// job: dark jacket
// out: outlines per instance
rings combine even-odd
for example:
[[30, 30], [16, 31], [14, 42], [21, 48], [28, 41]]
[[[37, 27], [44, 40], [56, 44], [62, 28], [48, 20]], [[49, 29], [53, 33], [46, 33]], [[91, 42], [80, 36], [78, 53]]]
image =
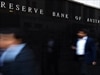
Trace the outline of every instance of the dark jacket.
[[[85, 61], [86, 63], [90, 63], [94, 61], [96, 61], [96, 45], [93, 39], [88, 37], [85, 45]], [[76, 46], [76, 43], [75, 43], [75, 46]], [[77, 42], [77, 41], [76, 42]]]
[[92, 38], [88, 38], [85, 46], [85, 58], [87, 63], [92, 63], [90, 62], [96, 61], [96, 45], [93, 39]]
[[4, 75], [36, 75], [35, 71], [36, 73], [36, 65], [35, 60], [35, 56], [32, 50], [27, 47], [24, 47], [23, 49], [16, 58], [15, 61], [11, 62], [5, 62], [3, 67], [1, 67], [1, 73]]

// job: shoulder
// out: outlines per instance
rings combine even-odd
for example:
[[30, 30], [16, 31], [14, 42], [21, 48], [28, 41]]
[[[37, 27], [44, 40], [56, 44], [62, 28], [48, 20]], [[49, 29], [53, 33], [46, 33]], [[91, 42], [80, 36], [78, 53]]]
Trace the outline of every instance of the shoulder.
[[21, 51], [21, 53], [25, 53], [26, 54], [31, 53], [31, 54], [35, 52], [33, 52], [33, 48], [32, 50], [29, 46], [26, 45]]
[[35, 51], [27, 46], [25, 46], [17, 56], [16, 59], [21, 60], [34, 59], [35, 55], [34, 52]]
[[92, 44], [96, 43], [94, 42], [96, 41], [92, 38], [90, 36], [87, 40], [87, 42], [91, 43]]
[[94, 41], [94, 39], [90, 37], [88, 37], [87, 40], [92, 41]]

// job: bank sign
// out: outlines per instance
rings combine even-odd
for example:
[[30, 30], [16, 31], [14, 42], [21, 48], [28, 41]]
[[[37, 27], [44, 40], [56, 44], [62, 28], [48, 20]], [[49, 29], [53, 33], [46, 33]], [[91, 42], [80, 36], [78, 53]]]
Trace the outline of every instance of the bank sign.
[[[0, 1], [0, 10], [9, 10], [7, 12], [13, 13], [16, 12], [21, 12], [31, 14], [38, 14], [43, 16], [44, 14], [45, 16], [45, 10], [41, 8], [35, 8], [28, 6], [18, 4], [10, 3], [4, 1]], [[64, 12], [60, 13], [62, 12], [57, 12], [54, 10], [53, 9], [51, 13], [50, 11], [52, 17], [61, 18], [63, 18], [67, 20], [70, 19], [70, 14]], [[87, 17], [86, 20], [86, 22], [93, 23], [95, 23], [100, 24], [100, 20], [95, 18], [91, 18]], [[78, 15], [74, 15], [76, 16], [73, 16], [76, 21], [82, 21], [83, 19], [83, 17]]]

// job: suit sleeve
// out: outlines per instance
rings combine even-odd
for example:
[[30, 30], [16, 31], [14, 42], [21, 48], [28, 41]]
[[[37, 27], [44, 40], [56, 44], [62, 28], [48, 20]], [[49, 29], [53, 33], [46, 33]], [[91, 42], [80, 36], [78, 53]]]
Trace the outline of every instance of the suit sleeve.
[[90, 43], [91, 47], [91, 51], [92, 55], [91, 53], [92, 57], [92, 61], [96, 61], [96, 52], [97, 48], [96, 50], [96, 45], [93, 39], [92, 38]]
[[[20, 64], [16, 64], [20, 67], [17, 71], [19, 72], [18, 75], [36, 75], [36, 71], [37, 67], [36, 60], [34, 53], [26, 51], [21, 54], [20, 55], [18, 61], [17, 59], [17, 63], [18, 63]], [[29, 51], [30, 51], [30, 50], [29, 49]]]
[[31, 59], [33, 58], [30, 59], [31, 58], [24, 60], [22, 64], [21, 65], [22, 69], [21, 67], [21, 72], [22, 74], [20, 75], [36, 75], [36, 64], [35, 60]]

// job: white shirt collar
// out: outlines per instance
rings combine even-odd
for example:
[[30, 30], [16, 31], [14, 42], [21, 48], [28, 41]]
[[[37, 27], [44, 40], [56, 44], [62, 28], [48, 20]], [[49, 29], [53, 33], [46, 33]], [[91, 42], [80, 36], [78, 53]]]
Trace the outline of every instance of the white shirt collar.
[[78, 38], [78, 40], [87, 40], [88, 36], [86, 36], [82, 38]]
[[88, 36], [86, 36], [81, 39], [87, 40]]

